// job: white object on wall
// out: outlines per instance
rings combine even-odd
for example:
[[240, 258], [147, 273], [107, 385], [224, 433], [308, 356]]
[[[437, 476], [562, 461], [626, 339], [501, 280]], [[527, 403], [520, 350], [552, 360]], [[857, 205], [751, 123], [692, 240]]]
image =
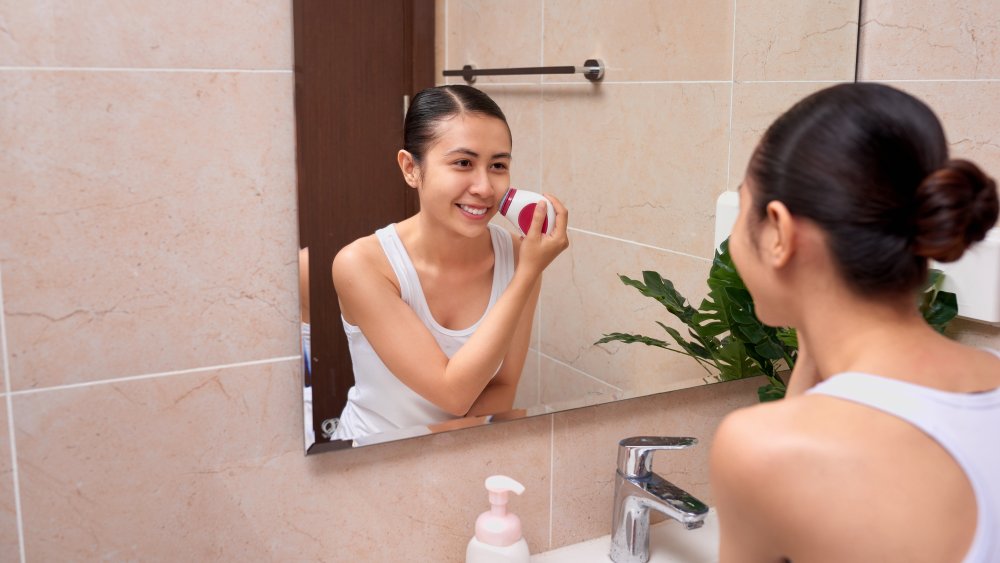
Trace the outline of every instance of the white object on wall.
[[715, 235], [714, 240], [716, 250], [721, 244], [730, 234], [737, 218], [739, 210], [739, 193], [734, 191], [725, 191], [718, 197], [716, 207]]
[[[996, 324], [1000, 322], [1000, 228], [994, 228], [988, 233], [986, 238], [975, 245], [957, 262], [942, 264], [932, 261], [931, 267], [942, 270], [946, 276], [944, 290], [956, 293], [959, 307], [959, 317]], [[738, 214], [739, 204], [739, 192], [726, 191], [718, 197], [716, 207], [715, 242], [716, 248], [729, 236]]]

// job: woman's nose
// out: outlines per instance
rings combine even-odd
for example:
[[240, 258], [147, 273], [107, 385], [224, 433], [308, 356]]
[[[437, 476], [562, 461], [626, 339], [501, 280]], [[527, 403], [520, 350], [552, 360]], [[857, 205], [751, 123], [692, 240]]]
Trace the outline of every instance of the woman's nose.
[[469, 188], [469, 192], [480, 197], [488, 197], [493, 191], [493, 187], [490, 181], [489, 174], [484, 171], [481, 173], [477, 174]]

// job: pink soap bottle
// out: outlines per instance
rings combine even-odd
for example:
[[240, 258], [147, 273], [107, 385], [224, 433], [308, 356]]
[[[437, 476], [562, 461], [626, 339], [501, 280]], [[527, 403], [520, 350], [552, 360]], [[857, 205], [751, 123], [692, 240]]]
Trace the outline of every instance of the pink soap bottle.
[[522, 535], [520, 519], [514, 514], [507, 512], [508, 492], [520, 494], [524, 491], [524, 486], [508, 476], [495, 475], [486, 479], [485, 484], [488, 491], [491, 509], [479, 515], [475, 525], [475, 535], [468, 544], [465, 563], [528, 563], [530, 554], [527, 544]]
[[500, 213], [514, 224], [524, 235], [528, 232], [537, 203], [542, 200], [546, 200], [546, 217], [542, 226], [542, 233], [548, 233], [555, 224], [555, 212], [551, 202], [538, 193], [525, 190], [520, 190], [510, 187], [501, 200]]

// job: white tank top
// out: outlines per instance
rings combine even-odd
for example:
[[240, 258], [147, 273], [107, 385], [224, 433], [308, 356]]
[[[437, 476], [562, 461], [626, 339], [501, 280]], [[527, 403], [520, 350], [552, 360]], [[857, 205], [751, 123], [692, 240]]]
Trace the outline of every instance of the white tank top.
[[[952, 393], [864, 373], [846, 372], [832, 377], [811, 388], [807, 393], [831, 396], [865, 405], [895, 416], [917, 427], [940, 444], [957, 462], [971, 483], [977, 503], [977, 526], [972, 544], [964, 559], [966, 563], [1000, 562], [1000, 437], [1000, 388], [980, 393]], [[990, 350], [999, 357], [1000, 353]]]
[[[342, 319], [353, 364], [355, 384], [348, 392], [348, 400], [332, 439], [357, 439], [372, 434], [440, 422], [456, 418], [428, 401], [408, 387], [389, 371], [358, 327], [350, 324]], [[441, 326], [432, 316], [414, 266], [396, 231], [395, 224], [390, 224], [375, 233], [399, 283], [401, 297], [414, 311], [433, 336], [447, 357], [452, 357], [474, 332], [509, 284], [514, 272], [514, 256], [511, 235], [501, 227], [489, 224], [494, 254], [492, 292], [484, 315], [470, 327], [460, 330], [451, 330]]]

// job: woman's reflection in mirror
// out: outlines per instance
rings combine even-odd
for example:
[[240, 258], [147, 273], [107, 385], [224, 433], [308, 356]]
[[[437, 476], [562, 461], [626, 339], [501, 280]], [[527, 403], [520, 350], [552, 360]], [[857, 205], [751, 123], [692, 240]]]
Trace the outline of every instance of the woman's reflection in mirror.
[[449, 85], [422, 90], [414, 97], [404, 123], [404, 146], [396, 158], [408, 188], [417, 190], [420, 212], [398, 223], [391, 224], [344, 247], [333, 260], [332, 271], [356, 378], [333, 439], [354, 439], [399, 428], [434, 425], [460, 418], [490, 415], [511, 410], [527, 352], [543, 271], [568, 245], [566, 208], [554, 197], [546, 193], [556, 210], [556, 224], [551, 234], [540, 234], [546, 204], [538, 204], [530, 231], [515, 240], [508, 231], [490, 223], [510, 182], [512, 139], [504, 113], [488, 95], [467, 85]]

